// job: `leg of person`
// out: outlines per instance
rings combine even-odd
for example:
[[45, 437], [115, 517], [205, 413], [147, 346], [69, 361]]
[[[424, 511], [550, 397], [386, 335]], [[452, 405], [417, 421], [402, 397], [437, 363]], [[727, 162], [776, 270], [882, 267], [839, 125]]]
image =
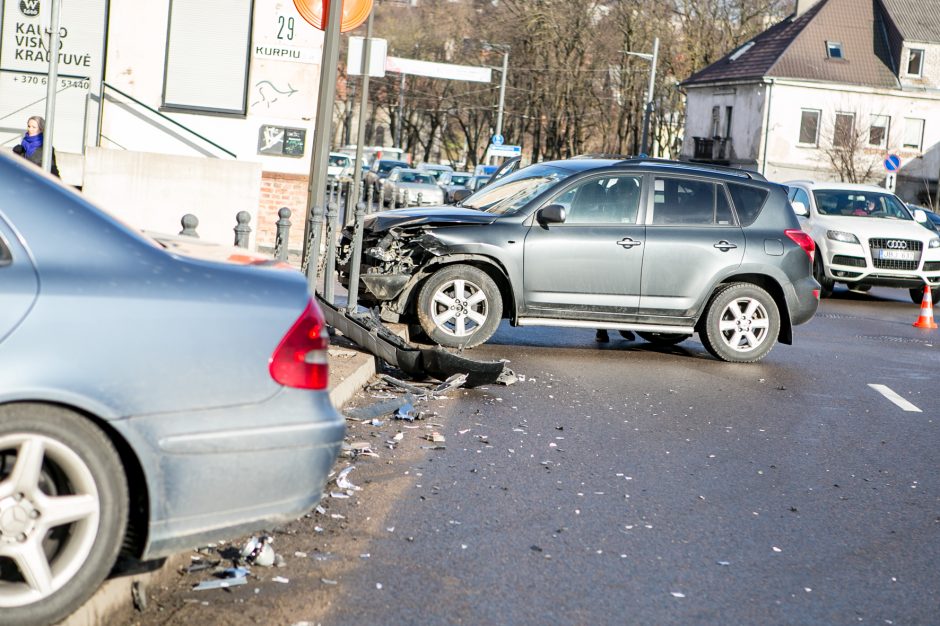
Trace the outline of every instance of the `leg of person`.
[[595, 337], [595, 341], [599, 343], [605, 343], [609, 342], [609, 336], [607, 330], [603, 329], [597, 329]]

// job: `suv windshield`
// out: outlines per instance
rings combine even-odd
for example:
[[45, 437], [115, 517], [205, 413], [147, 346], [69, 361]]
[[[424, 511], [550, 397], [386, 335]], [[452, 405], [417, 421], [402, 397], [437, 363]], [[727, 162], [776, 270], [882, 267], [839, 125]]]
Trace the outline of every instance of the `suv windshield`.
[[536, 196], [549, 187], [566, 178], [575, 172], [547, 165], [532, 165], [515, 172], [484, 188], [464, 200], [462, 206], [502, 215], [515, 213]]
[[818, 212], [822, 215], [872, 217], [905, 220], [913, 220], [912, 215], [898, 198], [891, 194], [874, 192], [863, 190], [816, 190], [813, 192]]

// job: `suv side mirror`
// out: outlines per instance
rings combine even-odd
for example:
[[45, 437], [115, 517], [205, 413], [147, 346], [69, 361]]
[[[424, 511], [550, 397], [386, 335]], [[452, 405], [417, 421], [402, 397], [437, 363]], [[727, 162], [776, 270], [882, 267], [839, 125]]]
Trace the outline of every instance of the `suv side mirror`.
[[799, 201], [790, 202], [794, 212], [797, 216], [808, 217], [809, 213], [807, 208], [803, 202]]
[[914, 220], [922, 224], [928, 221], [927, 215], [923, 209], [914, 209], [913, 214]]
[[540, 224], [564, 223], [566, 219], [566, 210], [561, 204], [550, 204], [539, 210], [537, 214], [537, 219]]
[[455, 203], [461, 203], [465, 198], [469, 197], [473, 193], [468, 189], [458, 189], [451, 195]]

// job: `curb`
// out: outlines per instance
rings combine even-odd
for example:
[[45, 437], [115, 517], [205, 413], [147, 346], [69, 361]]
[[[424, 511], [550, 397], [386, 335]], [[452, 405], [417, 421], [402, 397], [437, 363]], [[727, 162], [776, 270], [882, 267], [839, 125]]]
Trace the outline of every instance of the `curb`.
[[[97, 626], [112, 623], [112, 618], [120, 612], [133, 610], [133, 589], [135, 584], [146, 593], [148, 587], [157, 585], [178, 570], [188, 559], [184, 553], [168, 556], [163, 563], [154, 570], [135, 574], [120, 574], [106, 580], [90, 599], [75, 612], [59, 624], [59, 626]], [[329, 396], [333, 405], [339, 409], [365, 385], [376, 372], [376, 359], [373, 355], [341, 346], [331, 345], [329, 358], [330, 370], [330, 385]]]

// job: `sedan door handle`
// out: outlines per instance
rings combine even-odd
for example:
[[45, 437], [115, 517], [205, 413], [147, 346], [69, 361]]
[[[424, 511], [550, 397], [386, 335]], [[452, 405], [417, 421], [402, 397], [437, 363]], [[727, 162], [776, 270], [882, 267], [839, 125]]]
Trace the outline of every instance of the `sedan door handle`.
[[616, 243], [626, 249], [631, 249], [632, 247], [641, 245], [641, 241], [634, 240], [628, 237], [626, 237]]
[[721, 251], [726, 252], [731, 249], [734, 249], [738, 247], [737, 245], [732, 243], [725, 240], [722, 240], [715, 244], [714, 243], [714, 247], [721, 250]]

